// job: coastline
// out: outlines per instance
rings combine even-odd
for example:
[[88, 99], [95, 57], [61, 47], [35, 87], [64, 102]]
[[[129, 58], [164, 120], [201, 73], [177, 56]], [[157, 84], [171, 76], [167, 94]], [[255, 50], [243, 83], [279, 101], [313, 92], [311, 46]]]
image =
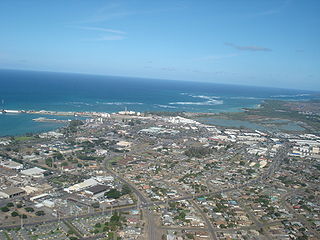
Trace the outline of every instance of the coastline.
[[[218, 113], [202, 112], [148, 112], [120, 111], [116, 113], [76, 111], [56, 111], [42, 110], [38, 111], [34, 110], [2, 110], [2, 116], [32, 116], [37, 115], [40, 117], [30, 119], [38, 124], [53, 124], [49, 130], [56, 130], [64, 126], [74, 119], [98, 119], [98, 121], [109, 118], [120, 118], [118, 119], [152, 116], [182, 116], [207, 124], [228, 128], [228, 127], [242, 129], [254, 129], [264, 131], [268, 131], [300, 132], [306, 132], [311, 133], [320, 130], [320, 124], [310, 119], [316, 119], [320, 113], [320, 104], [317, 100], [313, 101], [309, 101], [311, 108], [319, 111], [314, 113], [310, 112], [298, 112], [297, 109], [287, 109], [283, 106], [299, 106], [299, 102], [295, 102], [274, 100], [264, 100], [258, 107], [250, 108], [243, 108], [241, 112], [222, 112]], [[20, 134], [13, 134], [13, 136], [22, 136], [30, 132], [25, 132]], [[45, 129], [32, 133], [38, 133], [47, 132], [49, 129]], [[55, 116], [55, 118], [48, 118], [48, 116]]]

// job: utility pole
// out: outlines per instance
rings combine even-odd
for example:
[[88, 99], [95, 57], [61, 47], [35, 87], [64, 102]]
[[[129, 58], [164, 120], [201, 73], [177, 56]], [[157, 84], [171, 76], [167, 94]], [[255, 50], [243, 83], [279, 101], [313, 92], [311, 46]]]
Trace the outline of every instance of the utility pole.
[[193, 184], [193, 194], [192, 194], [194, 199], [195, 196], [195, 192], [196, 194], [195, 189], [195, 184]]
[[105, 205], [102, 206], [102, 212], [104, 216], [105, 210]]
[[23, 229], [23, 214], [21, 217], [21, 229]]

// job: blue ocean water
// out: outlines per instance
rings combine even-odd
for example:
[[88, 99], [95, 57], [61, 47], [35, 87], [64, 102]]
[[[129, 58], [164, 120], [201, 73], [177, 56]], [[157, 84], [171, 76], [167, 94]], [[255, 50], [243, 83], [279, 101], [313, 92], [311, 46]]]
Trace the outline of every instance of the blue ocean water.
[[[88, 75], [80, 74], [58, 73], [8, 70], [0, 70], [0, 104], [3, 99], [4, 103], [0, 108], [22, 110], [92, 111], [109, 112], [114, 112], [122, 110], [126, 107], [130, 110], [139, 111], [180, 111], [203, 112], [239, 111], [245, 107], [255, 107], [265, 99], [304, 100], [318, 98], [319, 94], [312, 91], [285, 89], [254, 87], [207, 83], [146, 79], [122, 77]], [[0, 136], [23, 134], [27, 132], [36, 132], [45, 131], [56, 128], [57, 124], [37, 123], [31, 120], [36, 116], [24, 115], [8, 115], [0, 114]]]

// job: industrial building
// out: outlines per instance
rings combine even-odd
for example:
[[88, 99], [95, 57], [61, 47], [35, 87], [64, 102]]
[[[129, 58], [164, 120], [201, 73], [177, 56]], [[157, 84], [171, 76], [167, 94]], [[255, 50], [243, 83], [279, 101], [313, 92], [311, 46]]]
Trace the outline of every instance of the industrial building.
[[23, 168], [23, 165], [19, 163], [9, 160], [10, 161], [4, 161], [0, 162], [0, 167], [7, 169], [14, 170], [19, 170]]
[[5, 198], [13, 198], [13, 197], [21, 195], [25, 193], [26, 192], [22, 189], [17, 187], [9, 187], [11, 188], [7, 188], [0, 191], [0, 197]]
[[37, 178], [44, 177], [43, 173], [47, 171], [45, 170], [37, 167], [33, 167], [35, 168], [32, 168], [24, 170], [21, 171], [21, 174], [26, 175], [28, 176]]
[[85, 193], [91, 196], [96, 196], [94, 197], [102, 196], [106, 191], [110, 189], [111, 188], [105, 185], [95, 185], [97, 186], [93, 186], [85, 190]]

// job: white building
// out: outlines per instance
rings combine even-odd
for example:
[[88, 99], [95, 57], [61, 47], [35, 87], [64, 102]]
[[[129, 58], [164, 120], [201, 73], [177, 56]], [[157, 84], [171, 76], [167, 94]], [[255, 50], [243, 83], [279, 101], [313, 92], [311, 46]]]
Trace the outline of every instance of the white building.
[[37, 178], [44, 177], [43, 173], [47, 171], [45, 170], [37, 167], [33, 167], [35, 168], [32, 168], [24, 170], [21, 171], [21, 174], [28, 176]]

